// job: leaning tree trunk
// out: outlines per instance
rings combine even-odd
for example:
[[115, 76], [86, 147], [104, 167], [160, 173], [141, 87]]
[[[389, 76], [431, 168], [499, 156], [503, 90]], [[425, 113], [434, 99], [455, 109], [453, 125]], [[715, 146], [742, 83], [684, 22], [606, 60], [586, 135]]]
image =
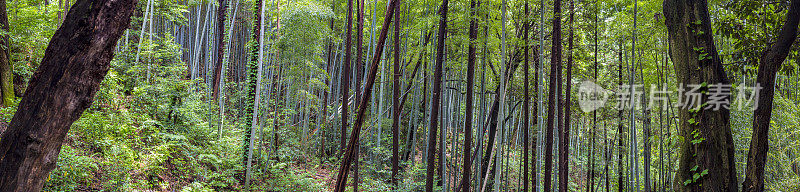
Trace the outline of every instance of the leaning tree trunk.
[[[10, 62], [9, 48], [10, 46], [10, 39], [7, 35], [3, 35], [0, 39], [0, 106], [4, 106], [8, 107], [11, 106], [15, 95], [13, 85], [13, 71]], [[9, 25], [6, 5], [6, 1], [2, 1], [0, 4], [0, 29], [6, 31], [10, 31]]]
[[[716, 109], [702, 109], [706, 106], [691, 106], [682, 108], [679, 112], [680, 121], [679, 132], [684, 139], [681, 143], [679, 166], [674, 185], [676, 191], [738, 191], [734, 153], [734, 148], [730, 125], [730, 110], [723, 107]], [[726, 85], [730, 83], [722, 65], [717, 49], [714, 44], [710, 20], [706, 0], [665, 0], [663, 5], [669, 37], [670, 55], [675, 66], [678, 82], [687, 85], [701, 85], [700, 92], [709, 90], [709, 85], [721, 84]], [[706, 93], [701, 96], [705, 102], [710, 94]], [[724, 100], [730, 100], [729, 96], [722, 96]]]
[[6, 131], [0, 135], [0, 170], [4, 170], [0, 177], [0, 191], [40, 191], [50, 171], [54, 169], [62, 143], [70, 127], [93, 102], [93, 98], [109, 68], [114, 54], [113, 50], [123, 33], [128, 27], [136, 5], [136, 0], [78, 0], [67, 15], [63, 24], [54, 34], [39, 67], [30, 80], [28, 89], [24, 95], [16, 113]]
[[378, 65], [380, 61], [389, 27], [392, 21], [392, 16], [394, 12], [395, 8], [399, 4], [399, 0], [392, 0], [387, 8], [382, 28], [376, 44], [376, 49], [372, 59], [369, 73], [366, 79], [362, 97], [359, 104], [356, 106], [359, 106], [350, 139], [343, 154], [343, 160], [339, 169], [334, 192], [342, 192], [345, 190], [346, 182], [351, 165], [354, 160], [357, 160], [355, 150], [359, 139], [360, 133], [365, 117], [366, 110], [369, 103], [367, 98], [371, 97], [373, 87], [376, 75], [378, 71]]
[[743, 191], [764, 191], [764, 168], [769, 147], [768, 141], [769, 127], [773, 106], [775, 77], [779, 68], [786, 58], [797, 36], [800, 19], [800, 1], [792, 0], [786, 21], [779, 34], [774, 45], [763, 53], [756, 82], [761, 85], [763, 89], [759, 93], [759, 100], [757, 103], [761, 105], [757, 107], [754, 113], [752, 138], [748, 155], [744, 182], [742, 184]]

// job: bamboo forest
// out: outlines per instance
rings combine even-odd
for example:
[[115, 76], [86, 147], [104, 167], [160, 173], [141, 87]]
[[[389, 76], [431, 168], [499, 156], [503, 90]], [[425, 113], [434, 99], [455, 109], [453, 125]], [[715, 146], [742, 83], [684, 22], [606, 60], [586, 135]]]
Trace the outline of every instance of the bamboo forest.
[[727, 192], [800, 192], [800, 43], [795, 44], [800, 26], [800, 0], [0, 0], [0, 192], [71, 191], [125, 191], [140, 192], [279, 191], [345, 192], [368, 191], [438, 191], [483, 192], [491, 191], [682, 192], [712, 191]]

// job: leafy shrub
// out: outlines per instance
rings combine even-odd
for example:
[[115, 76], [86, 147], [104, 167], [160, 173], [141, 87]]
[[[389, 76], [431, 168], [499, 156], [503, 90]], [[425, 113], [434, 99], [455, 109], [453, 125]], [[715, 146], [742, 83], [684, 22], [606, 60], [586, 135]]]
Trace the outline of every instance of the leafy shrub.
[[44, 187], [44, 191], [74, 191], [88, 188], [100, 179], [95, 177], [95, 172], [100, 171], [95, 158], [84, 155], [81, 151], [77, 150], [70, 145], [63, 146], [54, 170], [50, 174]]

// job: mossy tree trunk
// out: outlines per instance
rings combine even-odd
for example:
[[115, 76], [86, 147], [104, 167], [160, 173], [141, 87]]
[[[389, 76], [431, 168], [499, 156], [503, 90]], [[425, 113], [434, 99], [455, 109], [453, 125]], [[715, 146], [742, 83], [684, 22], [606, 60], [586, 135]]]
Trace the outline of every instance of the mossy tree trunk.
[[[683, 139], [680, 143], [680, 155], [678, 171], [675, 176], [674, 189], [678, 191], [738, 191], [734, 153], [734, 147], [730, 124], [730, 111], [724, 108], [704, 110], [705, 106], [698, 106], [682, 107], [679, 111], [679, 134]], [[706, 0], [665, 0], [663, 6], [669, 38], [670, 55], [675, 67], [678, 83], [685, 86], [694, 85], [701, 85], [699, 91], [708, 91], [710, 85], [721, 84], [726, 85], [730, 83], [722, 65], [713, 37]], [[708, 101], [709, 93], [702, 94], [702, 101]]]
[[[0, 106], [11, 106], [15, 96], [14, 90], [13, 79], [13, 67], [11, 67], [10, 56], [9, 51], [10, 43], [10, 39], [7, 34], [0, 37], [0, 102]], [[2, 1], [0, 4], [0, 28], [4, 31], [8, 32], [10, 29], [8, 18], [6, 5], [6, 1]]]

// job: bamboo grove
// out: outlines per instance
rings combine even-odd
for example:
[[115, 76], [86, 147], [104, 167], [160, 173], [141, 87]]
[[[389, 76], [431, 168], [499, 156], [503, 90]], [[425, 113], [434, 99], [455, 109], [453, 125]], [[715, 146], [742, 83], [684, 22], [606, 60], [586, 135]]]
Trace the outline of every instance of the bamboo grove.
[[800, 79], [800, 48], [795, 45], [800, 21], [800, 1], [612, 0], [79, 0], [15, 1], [0, 3], [0, 25], [8, 34], [0, 51], [0, 81], [2, 97], [0, 134], [0, 191], [140, 191], [477, 191], [800, 191], [800, 94], [796, 92]]

